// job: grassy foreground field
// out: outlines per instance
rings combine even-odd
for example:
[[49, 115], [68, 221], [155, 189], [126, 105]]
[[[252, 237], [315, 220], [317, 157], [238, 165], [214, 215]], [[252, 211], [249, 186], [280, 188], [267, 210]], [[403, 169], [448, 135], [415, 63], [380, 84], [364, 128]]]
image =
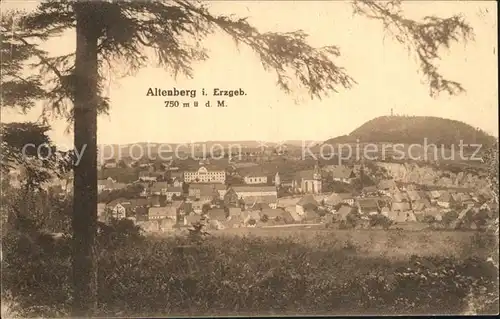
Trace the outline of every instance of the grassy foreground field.
[[[193, 245], [187, 238], [148, 238], [132, 240], [121, 239], [112, 243], [102, 244], [99, 263], [99, 315], [107, 317], [116, 316], [165, 316], [287, 314], [421, 314], [425, 313], [458, 314], [471, 310], [480, 313], [496, 313], [498, 309], [498, 269], [485, 259], [498, 247], [497, 237], [482, 233], [448, 232], [350, 231], [305, 229], [301, 230], [251, 229], [218, 232], [199, 245]], [[19, 238], [6, 243], [8, 248], [2, 265], [3, 289], [18, 307], [14, 309], [24, 317], [60, 317], [69, 315], [71, 300], [69, 242], [64, 240], [46, 245], [37, 244]]]
[[335, 230], [312, 226], [308, 228], [303, 227], [277, 228], [237, 228], [220, 230], [211, 232], [212, 236], [229, 238], [233, 236], [255, 238], [267, 238], [271, 240], [284, 240], [322, 250], [341, 249], [345, 251], [352, 251], [367, 256], [384, 256], [392, 258], [400, 257], [405, 258], [412, 255], [423, 256], [435, 256], [465, 258], [472, 256], [484, 256], [491, 252], [488, 243], [484, 242], [484, 237], [473, 231], [405, 231], [391, 230], [387, 231], [374, 229], [370, 230]]

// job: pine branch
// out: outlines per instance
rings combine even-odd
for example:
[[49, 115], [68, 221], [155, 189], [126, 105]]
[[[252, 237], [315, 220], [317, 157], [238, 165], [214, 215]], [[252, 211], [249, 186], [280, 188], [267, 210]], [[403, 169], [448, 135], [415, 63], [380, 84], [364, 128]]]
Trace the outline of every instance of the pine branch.
[[397, 0], [395, 1], [383, 2], [371, 0], [357, 0], [353, 2], [354, 12], [369, 18], [381, 21], [384, 25], [384, 29], [391, 34], [396, 41], [406, 46], [409, 52], [413, 52], [419, 60], [420, 64], [420, 69], [427, 79], [430, 87], [430, 96], [435, 97], [440, 93], [444, 91], [451, 95], [455, 95], [466, 91], [460, 83], [446, 79], [439, 71], [433, 60], [439, 59], [439, 50], [444, 47], [449, 49], [452, 42], [473, 40], [474, 36], [472, 28], [459, 16], [453, 16], [449, 18], [426, 17], [421, 21], [412, 20], [404, 17], [401, 7], [401, 1]]

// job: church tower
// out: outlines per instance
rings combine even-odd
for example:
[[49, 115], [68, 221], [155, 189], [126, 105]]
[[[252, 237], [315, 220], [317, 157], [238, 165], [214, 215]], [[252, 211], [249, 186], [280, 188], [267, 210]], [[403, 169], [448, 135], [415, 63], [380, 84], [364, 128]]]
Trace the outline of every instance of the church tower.
[[275, 184], [276, 188], [280, 188], [281, 184], [280, 175], [279, 177], [279, 172], [277, 172], [275, 176]]
[[320, 194], [318, 193], [322, 193], [322, 176], [321, 171], [317, 163], [314, 168], [313, 177], [313, 193]]

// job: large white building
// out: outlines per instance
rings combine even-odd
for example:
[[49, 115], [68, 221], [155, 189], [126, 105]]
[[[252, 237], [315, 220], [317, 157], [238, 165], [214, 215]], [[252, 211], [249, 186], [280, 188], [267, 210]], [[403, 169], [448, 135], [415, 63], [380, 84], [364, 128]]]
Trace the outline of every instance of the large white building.
[[246, 176], [244, 176], [244, 180], [245, 184], [266, 184], [268, 180], [267, 176], [258, 174], [250, 174]]
[[199, 170], [189, 171], [184, 171], [184, 182], [189, 183], [225, 183], [226, 178], [226, 174], [225, 170], [218, 169], [210, 170], [205, 167], [206, 166], [202, 166], [197, 169]]

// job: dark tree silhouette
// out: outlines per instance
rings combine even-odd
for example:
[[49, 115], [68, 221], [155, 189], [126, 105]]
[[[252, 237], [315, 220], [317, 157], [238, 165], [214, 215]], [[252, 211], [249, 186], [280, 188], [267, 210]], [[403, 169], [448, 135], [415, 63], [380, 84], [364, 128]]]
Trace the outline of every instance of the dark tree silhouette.
[[[132, 73], [149, 63], [156, 62], [175, 74], [192, 75], [191, 62], [207, 59], [207, 55], [200, 42], [208, 34], [218, 31], [228, 34], [236, 41], [252, 48], [260, 58], [264, 67], [276, 73], [279, 87], [288, 92], [293, 78], [309, 90], [311, 97], [321, 97], [341, 87], [349, 88], [356, 82], [332, 60], [341, 54], [336, 46], [313, 48], [306, 42], [308, 36], [302, 31], [283, 33], [268, 32], [261, 33], [244, 19], [213, 15], [201, 2], [174, 1], [94, 1], [90, 2], [70, 1], [66, 2], [46, 1], [40, 4], [36, 11], [23, 16], [18, 22], [10, 20], [2, 24], [3, 41], [26, 56], [17, 59], [24, 62], [29, 57], [37, 57], [40, 77], [27, 78], [27, 83], [20, 79], [16, 80], [17, 72], [8, 72], [10, 89], [8, 103], [13, 106], [30, 107], [33, 99], [46, 99], [44, 118], [48, 119], [50, 115], [63, 115], [74, 121], [74, 142], [77, 150], [85, 149], [79, 165], [74, 168], [73, 256], [74, 316], [90, 316], [96, 308], [96, 261], [95, 252], [97, 221], [97, 156], [96, 133], [97, 114], [108, 110], [108, 101], [102, 97], [103, 70], [126, 64]], [[381, 21], [396, 40], [407, 45], [421, 61], [421, 69], [428, 78], [432, 96], [443, 90], [453, 94], [463, 90], [460, 84], [442, 78], [433, 62], [438, 57], [439, 47], [448, 47], [451, 42], [470, 38], [471, 28], [458, 17], [444, 19], [432, 17], [417, 21], [405, 18], [400, 11], [400, 1], [379, 2], [364, 0], [355, 0], [353, 4], [356, 13]], [[76, 31], [76, 53], [51, 58], [35, 45], [69, 30]], [[24, 85], [32, 93], [17, 100]], [[149, 54], [152, 49], [156, 54], [156, 61], [152, 61]], [[194, 41], [183, 41], [187, 38]]]

